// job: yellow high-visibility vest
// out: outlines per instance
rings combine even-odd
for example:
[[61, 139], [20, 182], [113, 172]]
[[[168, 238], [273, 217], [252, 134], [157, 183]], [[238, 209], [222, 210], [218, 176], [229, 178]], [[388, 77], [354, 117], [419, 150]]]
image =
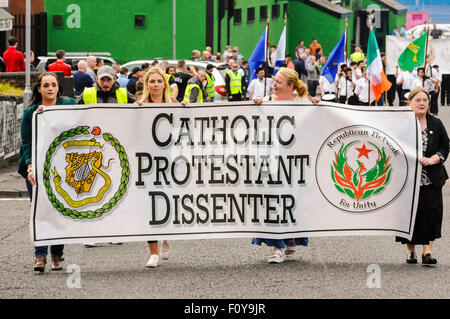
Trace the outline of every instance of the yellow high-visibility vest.
[[230, 79], [230, 88], [231, 94], [242, 94], [242, 78], [240, 73], [238, 71], [236, 75], [233, 71], [229, 70], [225, 73], [229, 75]]
[[[85, 88], [83, 92], [83, 98], [84, 104], [97, 104], [97, 91], [96, 87], [88, 87], [90, 88]], [[120, 104], [127, 104], [128, 100], [126, 88], [118, 88], [117, 90], [116, 88], [116, 93], [117, 103]]]
[[363, 61], [365, 57], [365, 56], [363, 52], [355, 52], [351, 54], [350, 58], [352, 62], [356, 62]]
[[185, 91], [184, 100], [185, 101], [189, 103], [190, 101], [190, 96], [192, 89], [192, 88], [196, 87], [198, 89], [199, 93], [197, 97], [197, 99], [195, 103], [203, 103], [203, 92], [199, 85], [197, 84], [188, 84]]
[[166, 80], [168, 86], [169, 96], [172, 97], [173, 95], [173, 90], [170, 86], [169, 81], [171, 78], [174, 78], [174, 76], [169, 74], [165, 74]]
[[206, 71], [207, 84], [206, 89], [205, 89], [208, 96], [209, 97], [214, 97], [216, 93], [215, 91], [214, 78], [212, 74], [211, 75], [207, 72]]

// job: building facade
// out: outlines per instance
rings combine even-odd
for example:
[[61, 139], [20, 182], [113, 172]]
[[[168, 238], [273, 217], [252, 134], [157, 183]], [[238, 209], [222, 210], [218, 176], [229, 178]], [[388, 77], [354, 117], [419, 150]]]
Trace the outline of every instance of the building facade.
[[[287, 37], [286, 50], [292, 57], [299, 40], [304, 40], [305, 45], [309, 45], [313, 37], [317, 37], [325, 55], [328, 55], [340, 38], [348, 24], [348, 46], [349, 50], [356, 45], [366, 46], [368, 31], [366, 24], [367, 12], [373, 9], [378, 10], [375, 15], [376, 31], [380, 44], [380, 50], [384, 51], [384, 36], [391, 33], [393, 28], [406, 22], [406, 8], [393, 0], [344, 0], [340, 1], [316, 0], [180, 0], [174, 1], [164, 0], [137, 0], [130, 2], [119, 0], [77, 0], [75, 5], [73, 0], [45, 0], [45, 9], [47, 16], [48, 52], [54, 52], [61, 48], [68, 52], [109, 52], [113, 58], [122, 62], [140, 59], [151, 59], [157, 57], [172, 59], [175, 51], [177, 60], [190, 58], [193, 49], [203, 50], [208, 45], [212, 47], [214, 52], [223, 52], [227, 45], [237, 46], [245, 58], [249, 58], [269, 20], [269, 41], [276, 45], [283, 29], [286, 15]], [[173, 36], [173, 27], [175, 21], [176, 37]]]

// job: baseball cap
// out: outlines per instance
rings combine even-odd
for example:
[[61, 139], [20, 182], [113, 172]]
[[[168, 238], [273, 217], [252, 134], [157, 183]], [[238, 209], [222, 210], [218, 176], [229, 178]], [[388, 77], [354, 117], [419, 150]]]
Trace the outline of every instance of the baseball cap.
[[114, 81], [115, 77], [115, 73], [114, 69], [110, 66], [105, 65], [105, 66], [100, 67], [97, 72], [97, 77], [100, 79], [104, 77], [107, 77]]

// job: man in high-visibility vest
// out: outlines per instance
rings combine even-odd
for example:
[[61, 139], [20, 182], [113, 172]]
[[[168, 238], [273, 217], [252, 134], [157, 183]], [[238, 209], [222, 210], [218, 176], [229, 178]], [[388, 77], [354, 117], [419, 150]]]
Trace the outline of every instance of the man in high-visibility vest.
[[94, 87], [86, 87], [83, 92], [77, 99], [77, 104], [87, 104], [108, 103], [127, 104], [131, 104], [136, 101], [136, 97], [127, 91], [126, 88], [121, 88], [119, 84], [116, 81], [116, 77], [114, 69], [110, 66], [101, 66], [97, 72], [96, 83]]
[[206, 101], [210, 102], [210, 98], [207, 95], [205, 90], [206, 80], [206, 70], [197, 70], [197, 76], [192, 77], [188, 82], [185, 92], [184, 98], [182, 102], [183, 105], [186, 105], [186, 103], [202, 103]]
[[228, 101], [243, 101], [244, 97], [243, 92], [244, 92], [243, 83], [241, 75], [238, 71], [239, 67], [235, 60], [231, 59], [229, 62], [230, 70], [227, 71], [225, 77], [225, 84], [226, 90], [228, 97]]
[[355, 47], [355, 52], [353, 52], [350, 56], [351, 63], [352, 62], [356, 62], [356, 63], [360, 61], [364, 61], [365, 57], [365, 56], [360, 47]]
[[216, 93], [215, 90], [215, 79], [212, 73], [213, 73], [214, 66], [212, 64], [208, 64], [206, 68], [206, 78], [207, 82], [205, 90], [207, 95], [210, 99], [210, 102], [214, 102], [214, 98]]

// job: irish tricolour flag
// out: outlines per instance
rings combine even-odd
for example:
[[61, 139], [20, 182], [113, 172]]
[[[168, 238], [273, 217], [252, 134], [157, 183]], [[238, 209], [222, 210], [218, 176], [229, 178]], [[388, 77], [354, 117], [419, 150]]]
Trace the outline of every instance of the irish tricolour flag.
[[373, 28], [370, 32], [368, 44], [367, 55], [367, 76], [371, 82], [373, 91], [375, 95], [377, 102], [381, 96], [383, 92], [387, 91], [391, 88], [392, 84], [387, 78], [384, 72], [379, 49]]

